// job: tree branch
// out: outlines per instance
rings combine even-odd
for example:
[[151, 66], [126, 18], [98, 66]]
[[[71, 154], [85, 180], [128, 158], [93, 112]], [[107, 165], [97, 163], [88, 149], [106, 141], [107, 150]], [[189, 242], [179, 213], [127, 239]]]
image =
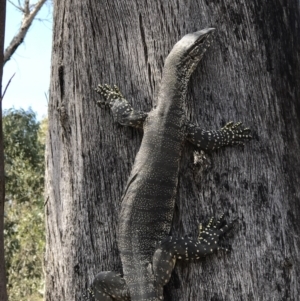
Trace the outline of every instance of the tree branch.
[[24, 12], [23, 8], [22, 7], [17, 5], [13, 2], [10, 0], [7, 1], [14, 6], [14, 7], [23, 12]]
[[30, 4], [30, 0], [25, 0], [24, 5], [24, 15], [26, 16], [30, 15], [30, 6], [29, 8]]
[[1, 103], [7, 90], [9, 85], [10, 85], [11, 81], [15, 75], [15, 73], [14, 73], [9, 80], [5, 88], [2, 97], [0, 94], [0, 101]]
[[33, 10], [30, 10], [31, 4], [30, 6], [29, 0], [25, 0], [23, 9], [18, 7], [19, 6], [13, 5], [15, 6], [23, 12], [23, 18], [21, 26], [19, 31], [14, 37], [7, 48], [6, 49], [4, 53], [4, 59], [3, 66], [10, 59], [18, 47], [23, 41], [35, 17], [43, 5], [46, 1], [47, 0], [40, 0], [36, 3], [32, 9]]

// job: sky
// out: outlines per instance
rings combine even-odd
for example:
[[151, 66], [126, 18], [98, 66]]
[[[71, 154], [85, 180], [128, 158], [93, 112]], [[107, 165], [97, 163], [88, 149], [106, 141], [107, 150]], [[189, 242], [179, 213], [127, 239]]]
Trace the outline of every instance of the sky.
[[[17, 109], [22, 108], [26, 110], [30, 108], [37, 114], [37, 119], [40, 120], [47, 116], [47, 102], [50, 80], [50, 71], [52, 32], [52, 10], [51, 1], [46, 2], [34, 20], [23, 42], [18, 48], [10, 60], [5, 64], [2, 84], [3, 90], [11, 77], [15, 72], [15, 75], [11, 82], [3, 99], [3, 110], [8, 109], [13, 107]], [[5, 41], [5, 49], [17, 32], [21, 23], [22, 15], [11, 3], [7, 2]]]

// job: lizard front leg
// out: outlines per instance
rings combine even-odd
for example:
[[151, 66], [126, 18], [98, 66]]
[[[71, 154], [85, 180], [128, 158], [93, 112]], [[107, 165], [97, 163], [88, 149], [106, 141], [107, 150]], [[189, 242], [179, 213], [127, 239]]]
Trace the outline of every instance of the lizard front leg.
[[98, 274], [95, 278], [89, 290], [90, 298], [86, 298], [85, 300], [98, 301], [129, 301], [131, 300], [128, 288], [124, 279], [118, 274], [114, 272], [110, 271], [105, 271], [107, 272], [102, 272]]
[[212, 254], [218, 250], [223, 250], [227, 251], [231, 248], [228, 244], [225, 248], [223, 244], [220, 243], [220, 238], [232, 228], [234, 221], [228, 224], [224, 220], [223, 215], [219, 220], [215, 221], [214, 217], [210, 220], [206, 227], [199, 226], [199, 235], [197, 240], [194, 240], [189, 237], [183, 237], [179, 238], [175, 237], [169, 237], [160, 243], [153, 256], [153, 270], [155, 277], [157, 286], [161, 287], [168, 283], [173, 269], [177, 260], [188, 260], [199, 259], [211, 254]]
[[97, 105], [109, 105], [110, 108], [113, 114], [114, 118], [118, 123], [122, 125], [135, 127], [139, 128], [143, 128], [143, 123], [147, 116], [147, 114], [141, 111], [135, 111], [125, 98], [123, 96], [117, 86], [112, 87], [108, 85], [99, 85], [95, 90], [105, 99], [97, 101]]
[[238, 145], [244, 145], [244, 143], [252, 138], [250, 134], [250, 129], [243, 127], [241, 121], [235, 124], [232, 122], [228, 122], [224, 127], [219, 130], [213, 131], [206, 131], [189, 122], [186, 127], [187, 135], [187, 140], [188, 140], [195, 145], [205, 151], [212, 151], [220, 148], [225, 146]]

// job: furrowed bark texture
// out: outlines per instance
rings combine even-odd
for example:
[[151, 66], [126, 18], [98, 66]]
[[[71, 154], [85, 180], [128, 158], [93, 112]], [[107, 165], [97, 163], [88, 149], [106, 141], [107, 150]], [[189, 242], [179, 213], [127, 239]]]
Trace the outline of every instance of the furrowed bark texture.
[[3, 96], [2, 98], [3, 92], [2, 85], [4, 54], [4, 42], [5, 30], [6, 8], [6, 0], [0, 0], [0, 300], [7, 301], [6, 277], [6, 273], [4, 251], [4, 215], [5, 193], [5, 184], [4, 161], [4, 149], [3, 140], [2, 117], [2, 102]]
[[164, 60], [175, 43], [185, 34], [208, 27], [216, 27], [215, 41], [204, 57], [192, 78], [187, 101], [187, 117], [206, 129], [218, 129], [228, 121], [241, 121], [251, 128], [254, 139], [243, 148], [231, 148], [207, 155], [208, 161], [199, 166], [192, 166], [192, 146], [187, 143], [182, 160], [172, 234], [190, 233], [197, 237], [198, 223], [225, 212], [232, 218], [238, 217], [239, 221], [231, 241], [234, 250], [229, 254], [220, 253], [197, 263], [179, 263], [165, 291], [165, 300], [231, 300], [298, 300], [300, 293], [299, 279], [300, 217], [300, 148], [299, 141], [300, 125], [299, 22], [300, 18], [298, 0], [251, 1], [238, 0], [212, 1], [148, 1], [144, 0], [102, 1], [54, 0], [54, 26], [51, 89], [49, 108], [49, 138], [47, 146], [46, 214], [47, 222], [46, 279], [46, 300], [83, 300], [81, 296], [98, 271], [121, 269], [116, 240], [116, 231], [121, 196], [142, 138], [142, 132], [114, 124], [110, 111], [96, 107], [95, 101], [99, 96], [92, 90], [99, 83], [117, 84], [122, 92], [135, 108], [147, 111], [154, 105], [161, 77]]

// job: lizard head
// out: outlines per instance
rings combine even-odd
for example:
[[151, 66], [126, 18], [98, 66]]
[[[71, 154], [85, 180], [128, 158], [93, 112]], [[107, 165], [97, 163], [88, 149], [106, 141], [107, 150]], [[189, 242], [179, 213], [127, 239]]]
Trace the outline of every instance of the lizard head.
[[192, 73], [195, 69], [209, 46], [212, 40], [212, 36], [215, 29], [213, 28], [206, 28], [206, 29], [185, 35], [182, 39], [177, 42], [168, 56], [165, 63], [165, 67], [176, 67], [176, 69], [184, 72], [186, 77], [189, 78]]

